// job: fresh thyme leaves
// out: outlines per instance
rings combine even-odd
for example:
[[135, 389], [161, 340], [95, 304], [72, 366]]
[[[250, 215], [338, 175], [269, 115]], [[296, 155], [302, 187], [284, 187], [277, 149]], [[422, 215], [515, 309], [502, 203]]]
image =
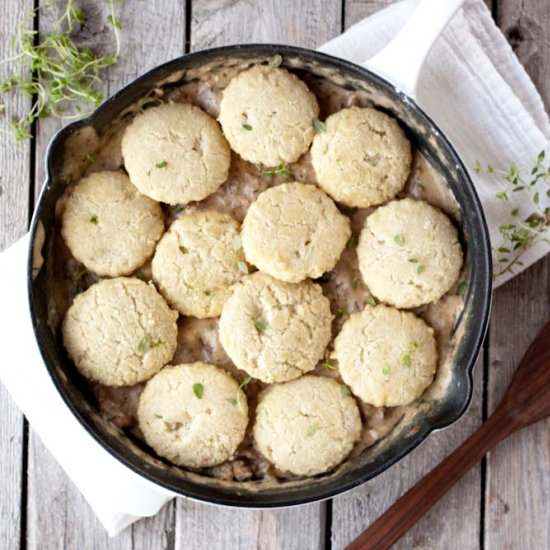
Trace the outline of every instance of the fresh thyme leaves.
[[248, 270], [247, 264], [243, 261], [239, 261], [238, 264], [237, 264], [240, 271], [245, 274], [248, 274], [249, 271]]
[[182, 212], [185, 211], [185, 205], [178, 204], [174, 206], [172, 210], [173, 214], [174, 215], [176, 216]]
[[335, 315], [338, 319], [339, 318], [348, 313], [346, 308], [338, 308], [335, 313]]
[[382, 371], [385, 376], [388, 376], [390, 373], [391, 372], [389, 367], [387, 366], [383, 368]]
[[418, 265], [416, 269], [417, 273], [420, 274], [424, 272], [425, 270], [425, 266], [422, 264], [418, 264]]
[[[9, 124], [17, 141], [31, 137], [31, 126], [36, 119], [51, 115], [61, 119], [75, 119], [90, 113], [104, 99], [97, 87], [102, 70], [118, 62], [120, 46], [119, 32], [120, 24], [113, 14], [114, 7], [112, 0], [108, 2], [111, 12], [109, 21], [113, 27], [116, 44], [115, 53], [102, 56], [96, 55], [90, 48], [76, 46], [72, 35], [86, 22], [86, 13], [74, 5], [74, 0], [67, 0], [63, 13], [56, 22], [54, 31], [43, 36], [38, 35], [38, 31], [18, 27], [15, 41], [17, 52], [13, 57], [6, 59], [1, 63], [17, 61], [32, 74], [28, 77], [20, 76], [19, 71], [0, 84], [0, 93], [21, 91], [32, 98], [31, 108], [22, 118], [12, 118]], [[37, 17], [40, 7], [32, 11], [33, 19]], [[47, 1], [43, 6], [51, 6]]]
[[317, 119], [313, 119], [312, 123], [315, 133], [318, 134], [322, 133], [326, 131], [326, 124], [318, 119], [316, 118]]
[[264, 320], [260, 319], [256, 319], [255, 321], [254, 319], [254, 325], [258, 333], [262, 333], [267, 329], [268, 325]]
[[164, 344], [164, 341], [161, 339], [154, 339], [149, 335], [145, 335], [139, 342], [137, 348], [137, 352], [141, 355], [143, 355], [150, 350]]
[[329, 370], [336, 370], [336, 367], [333, 365], [328, 361], [324, 361], [322, 364], [322, 367], [325, 368]]
[[288, 167], [285, 162], [281, 162], [277, 167], [270, 169], [262, 169], [262, 175], [267, 176], [277, 176], [290, 177], [291, 175]]
[[89, 222], [97, 225], [98, 223], [98, 219], [97, 215], [92, 215], [89, 220]]
[[411, 263], [418, 263], [419, 261], [419, 259], [415, 257], [412, 257], [407, 260]]
[[203, 293], [205, 296], [209, 296], [213, 293], [209, 290], [204, 290]]
[[458, 285], [457, 290], [457, 294], [460, 296], [464, 296], [466, 292], [467, 287], [467, 283], [464, 281], [463, 281]]
[[349, 239], [346, 244], [346, 248], [350, 249], [355, 248], [358, 246], [358, 237], [354, 235], [352, 235]]
[[85, 156], [85, 160], [90, 164], [94, 164], [97, 158], [97, 157], [95, 153], [87, 153]]
[[120, 20], [116, 18], [113, 14], [111, 14], [107, 17], [107, 21], [111, 24], [113, 28], [120, 30], [122, 29], [122, 26]]
[[167, 167], [168, 163], [166, 160], [163, 160], [155, 164], [156, 168], [162, 169]]
[[400, 246], [403, 246], [405, 243], [405, 237], [401, 234], [398, 234], [394, 235], [394, 242]]
[[418, 342], [416, 341], [412, 341], [409, 346], [408, 350], [402, 357], [402, 364], [407, 367], [410, 368], [412, 364], [412, 357], [414, 353], [418, 348]]
[[243, 123], [242, 126], [243, 129], [248, 131], [252, 131], [253, 129], [253, 128], [250, 124], [246, 123]]
[[238, 404], [238, 400], [234, 398], [229, 398], [225, 400], [230, 404], [234, 406], [237, 406]]
[[306, 438], [312, 437], [319, 429], [319, 425], [318, 424], [314, 424], [310, 426], [306, 432], [305, 435]]
[[[476, 161], [474, 169], [478, 174], [491, 174], [498, 178], [502, 189], [495, 194], [499, 200], [507, 202], [519, 201], [515, 196], [521, 196], [521, 204], [513, 205], [509, 212], [510, 220], [497, 227], [502, 241], [493, 246], [493, 253], [495, 264], [494, 278], [507, 272], [514, 273], [517, 267], [523, 266], [521, 259], [524, 253], [534, 245], [541, 241], [550, 242], [545, 236], [550, 225], [550, 204], [548, 200], [550, 196], [550, 165], [546, 160], [546, 154], [543, 149], [538, 155], [531, 167], [521, 167], [513, 162], [508, 169], [495, 168], [489, 165], [485, 167]], [[530, 206], [526, 211], [525, 204]]]
[[250, 375], [247, 375], [244, 379], [239, 386], [239, 390], [241, 390], [251, 382], [252, 378]]
[[342, 385], [341, 388], [342, 395], [346, 396], [350, 396], [351, 394], [351, 392], [348, 386], [344, 385]]
[[366, 300], [367, 304], [368, 304], [372, 306], [376, 306], [376, 302], [375, 298], [371, 295]]
[[199, 399], [203, 399], [202, 398], [204, 394], [204, 387], [202, 383], [194, 383], [192, 387], [193, 392], [195, 396]]

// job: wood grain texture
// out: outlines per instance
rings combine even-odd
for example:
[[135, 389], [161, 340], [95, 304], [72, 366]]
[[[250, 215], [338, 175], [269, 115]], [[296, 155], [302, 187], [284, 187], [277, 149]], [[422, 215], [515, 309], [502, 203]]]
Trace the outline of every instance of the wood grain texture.
[[[487, 463], [487, 480], [485, 534], [485, 549], [490, 550], [536, 550], [550, 548], [550, 443], [550, 420], [546, 420], [515, 434], [489, 455]], [[550, 262], [547, 258], [536, 264], [525, 273], [515, 278], [496, 293], [490, 339], [491, 347], [488, 385], [489, 411], [495, 407], [509, 382], [523, 352], [542, 326], [550, 317]]]
[[[364, 530], [402, 494], [440, 462], [478, 427], [481, 421], [483, 374], [483, 361], [481, 357], [476, 366], [472, 404], [463, 418], [447, 430], [434, 434], [420, 447], [392, 468], [369, 483], [333, 500], [331, 537], [333, 549], [342, 549]], [[394, 548], [402, 549], [429, 549], [460, 548], [466, 550], [479, 548], [481, 495], [480, 488], [480, 468], [475, 468], [465, 476], [450, 493], [401, 540]], [[344, 14], [346, 28], [372, 13], [392, 3], [392, 0], [348, 0]]]
[[[194, 0], [192, 6], [191, 46], [194, 50], [240, 42], [279, 42], [314, 47], [340, 33], [341, 2], [312, 0], [300, 2], [281, 2], [276, 0], [248, 1]], [[214, 507], [190, 501], [178, 500], [176, 516], [176, 550], [206, 549], [232, 549], [300, 550], [322, 548], [324, 543], [325, 519], [325, 503], [283, 510], [247, 511]]]
[[[30, 141], [16, 143], [7, 126], [11, 118], [20, 118], [26, 111], [30, 103], [29, 98], [18, 94], [10, 94], [4, 97], [0, 96], [0, 125], [4, 131], [0, 132], [0, 251], [5, 249], [26, 232], [28, 223], [28, 215], [30, 160]], [[15, 406], [4, 387], [0, 385], [0, 548], [18, 548], [20, 538], [23, 470], [23, 417]], [[33, 5], [32, 0], [24, 0], [3, 5], [0, 20], [0, 59], [7, 59], [15, 54], [10, 42], [15, 33], [14, 21], [30, 21], [30, 14]], [[26, 75], [16, 62], [0, 64], [0, 82], [7, 78], [16, 70], [22, 75]]]
[[[502, 443], [496, 451], [490, 454], [487, 463], [487, 478], [485, 532], [485, 549], [490, 550], [540, 550], [550, 548], [550, 432], [550, 420], [546, 420], [519, 433]], [[490, 339], [490, 358], [488, 378], [488, 406], [490, 412], [495, 407], [509, 382], [519, 359], [530, 342], [550, 316], [550, 258], [547, 257], [508, 283], [495, 294]], [[545, 1], [518, 0], [499, 0], [497, 8], [497, 22], [541, 93], [548, 112], [550, 105], [550, 2]]]
[[[154, 518], [140, 521], [114, 539], [109, 539], [90, 508], [77, 489], [43, 446], [36, 434], [31, 432], [29, 443], [28, 500], [28, 550], [39, 550], [81, 548], [103, 550], [115, 549], [156, 550], [173, 547], [174, 504], [169, 504]], [[185, 41], [185, 0], [167, 0], [161, 1], [133, 0], [118, 4], [118, 14], [123, 26], [121, 33], [122, 53], [119, 62], [104, 74], [103, 91], [105, 95], [111, 94], [149, 68], [183, 53]], [[113, 50], [113, 33], [106, 21], [108, 13], [106, 3], [87, 0], [79, 3], [86, 9], [87, 21], [76, 38], [78, 43], [106, 53]], [[46, 146], [52, 135], [61, 125], [60, 121], [53, 119], [43, 119], [38, 123], [36, 141], [36, 186], [38, 191], [44, 180], [43, 160]], [[47, 32], [51, 27], [54, 15], [45, 11], [40, 20], [40, 32]]]

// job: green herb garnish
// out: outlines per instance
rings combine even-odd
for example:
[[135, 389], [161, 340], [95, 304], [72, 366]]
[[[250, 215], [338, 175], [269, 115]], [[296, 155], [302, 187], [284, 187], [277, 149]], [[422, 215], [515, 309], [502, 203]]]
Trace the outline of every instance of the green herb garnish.
[[510, 209], [510, 221], [499, 226], [501, 242], [496, 244], [493, 249], [494, 262], [499, 266], [494, 272], [494, 278], [507, 272], [515, 273], [517, 267], [523, 266], [521, 259], [525, 252], [540, 241], [550, 242], [545, 236], [550, 225], [550, 205], [547, 199], [550, 198], [550, 164], [545, 163], [546, 154], [543, 149], [538, 155], [531, 167], [521, 167], [513, 162], [508, 169], [493, 168], [491, 165], [484, 167], [477, 161], [473, 169], [478, 173], [493, 174], [500, 179], [499, 183], [503, 188], [495, 194], [497, 198], [508, 201], [517, 200], [513, 198], [519, 193], [531, 199], [531, 207], [530, 212], [520, 216], [520, 204], [527, 202], [523, 199]]
[[89, 220], [89, 222], [97, 225], [98, 223], [98, 219], [97, 215], [92, 215]]
[[329, 370], [336, 370], [336, 367], [333, 365], [328, 361], [324, 361], [321, 366]]
[[412, 341], [409, 346], [409, 348], [408, 352], [403, 355], [402, 360], [403, 365], [409, 368], [411, 367], [412, 363], [412, 357], [415, 351], [417, 350], [418, 346], [418, 342], [416, 341]]
[[248, 131], [251, 131], [253, 128], [250, 124], [244, 123], [242, 124], [242, 128]]
[[306, 432], [305, 435], [306, 438], [312, 437], [319, 429], [319, 425], [317, 424], [313, 424], [315, 425], [311, 425]]
[[405, 239], [403, 235], [401, 234], [396, 234], [394, 237], [394, 242], [400, 246], [403, 246], [405, 243]]
[[281, 162], [278, 166], [272, 169], [263, 170], [261, 175], [268, 176], [277, 176], [290, 177], [291, 174], [285, 162]]
[[244, 379], [239, 386], [240, 391], [252, 381], [252, 377], [249, 375], [247, 375]]
[[228, 398], [226, 401], [232, 405], [237, 407], [238, 403], [237, 399], [232, 398]]
[[390, 368], [386, 366], [382, 370], [383, 374], [387, 376], [390, 374]]
[[335, 313], [336, 317], [339, 318], [348, 313], [346, 308], [338, 308]]
[[344, 396], [350, 396], [351, 394], [351, 392], [348, 386], [344, 385], [341, 386], [341, 391]]
[[415, 257], [411, 257], [413, 258], [409, 258], [408, 261], [411, 263], [418, 263], [419, 261], [419, 259]]
[[161, 339], [154, 339], [149, 335], [147, 335], [142, 338], [138, 344], [137, 348], [137, 352], [141, 355], [143, 355], [150, 350], [164, 344], [164, 341]]
[[155, 166], [160, 169], [165, 168], [166, 168], [168, 164], [166, 160], [161, 160], [163, 161], [157, 162]]
[[417, 268], [416, 269], [417, 273], [420, 274], [425, 271], [425, 266], [422, 264], [418, 264]]
[[368, 304], [372, 306], [376, 306], [376, 301], [373, 296], [369, 296], [366, 300], [367, 304]]
[[85, 160], [90, 164], [94, 164], [97, 158], [97, 157], [95, 153], [87, 153], [85, 156]]
[[[96, 86], [100, 81], [101, 72], [118, 61], [120, 46], [118, 27], [113, 26], [116, 45], [115, 52], [108, 55], [100, 56], [96, 54], [88, 47], [80, 47], [75, 44], [73, 36], [86, 20], [86, 13], [75, 5], [74, 0], [67, 0], [63, 12], [54, 25], [55, 31], [42, 35], [31, 29], [24, 29], [22, 25], [18, 26], [15, 41], [17, 51], [15, 55], [6, 61], [18, 61], [27, 71], [18, 70], [7, 79], [0, 83], [0, 94], [15, 91], [22, 92], [31, 98], [31, 108], [23, 117], [12, 119], [9, 124], [17, 140], [31, 138], [31, 127], [34, 121], [42, 117], [51, 115], [64, 120], [79, 118], [88, 114], [101, 103], [103, 96]], [[52, 2], [45, 2], [42, 7], [32, 11], [33, 20], [37, 19], [40, 9], [51, 6]], [[114, 10], [114, 1], [109, 1], [110, 10]], [[27, 77], [20, 76], [24, 71], [32, 74]], [[110, 16], [114, 21], [114, 13]]]
[[467, 283], [464, 281], [463, 281], [458, 285], [457, 290], [457, 294], [461, 296], [464, 296], [466, 292], [467, 287]]
[[199, 383], [195, 383], [194, 385], [193, 383], [192, 389], [194, 394], [198, 399], [202, 399], [202, 398], [204, 394], [204, 388], [203, 384]]
[[254, 322], [254, 325], [258, 333], [262, 333], [267, 329], [268, 325], [264, 320], [260, 319], [256, 319]]
[[346, 244], [346, 248], [350, 249], [352, 248], [356, 248], [358, 244], [358, 237], [354, 235], [352, 235], [349, 239]]
[[316, 117], [312, 122], [315, 133], [318, 134], [322, 133], [326, 131], [326, 124], [318, 119]]
[[213, 293], [209, 290], [204, 290], [203, 293], [205, 296], [209, 296]]

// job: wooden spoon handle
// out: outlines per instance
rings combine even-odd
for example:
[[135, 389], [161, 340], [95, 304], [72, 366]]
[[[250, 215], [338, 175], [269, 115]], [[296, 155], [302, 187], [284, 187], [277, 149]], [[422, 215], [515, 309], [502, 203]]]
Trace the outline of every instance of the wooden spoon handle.
[[439, 499], [490, 450], [500, 441], [514, 430], [513, 423], [505, 413], [498, 410], [456, 450], [401, 497], [381, 516], [353, 542], [348, 546], [346, 550], [384, 550], [389, 548], [413, 526], [420, 518], [430, 510]]

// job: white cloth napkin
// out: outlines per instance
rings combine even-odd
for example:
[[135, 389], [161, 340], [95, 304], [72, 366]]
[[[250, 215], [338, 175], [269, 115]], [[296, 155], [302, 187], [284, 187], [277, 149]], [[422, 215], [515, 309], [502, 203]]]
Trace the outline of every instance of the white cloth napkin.
[[[421, 76], [418, 93], [418, 102], [439, 124], [455, 144], [466, 164], [472, 168], [476, 160], [496, 166], [509, 166], [511, 162], [528, 165], [548, 143], [550, 127], [540, 96], [493, 21], [482, 0], [469, 0], [453, 20], [431, 52]], [[141, 478], [109, 455], [80, 425], [59, 396], [44, 366], [33, 335], [27, 304], [25, 271], [28, 237], [24, 237], [0, 256], [0, 334], [4, 334], [3, 359], [0, 363], [0, 378], [41, 439], [85, 497], [110, 535], [114, 535], [142, 516], [154, 514], [174, 495]], [[321, 48], [325, 52], [362, 63], [385, 44], [400, 28], [415, 7], [416, 0], [407, 0], [390, 7], [359, 23]], [[494, 197], [499, 184], [489, 177], [472, 174], [487, 215], [493, 239], [498, 243], [498, 226], [508, 220], [510, 207]], [[524, 254], [523, 261], [525, 268], [548, 252], [549, 246], [542, 241]], [[507, 279], [511, 273], [498, 278], [499, 283]]]

